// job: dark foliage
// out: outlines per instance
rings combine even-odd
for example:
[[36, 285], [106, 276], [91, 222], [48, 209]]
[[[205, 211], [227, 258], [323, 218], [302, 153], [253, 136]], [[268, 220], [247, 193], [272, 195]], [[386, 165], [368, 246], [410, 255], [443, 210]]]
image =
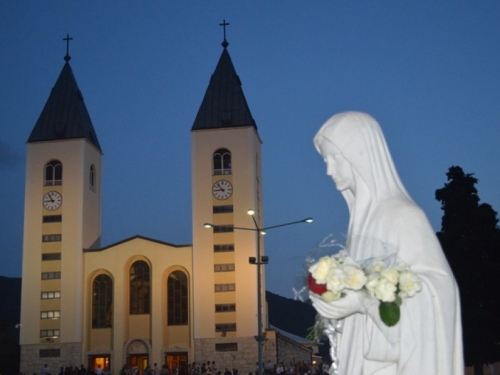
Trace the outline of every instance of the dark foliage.
[[19, 369], [20, 354], [19, 347], [19, 330], [16, 326], [20, 320], [21, 278], [9, 278], [0, 276], [0, 301], [4, 301], [0, 305], [0, 362], [2, 365], [2, 374], [19, 374]]
[[438, 236], [444, 251], [456, 278], [460, 291], [461, 302], [465, 361], [467, 365], [474, 365], [476, 374], [482, 374], [482, 365], [488, 361], [500, 361], [500, 322], [498, 318], [500, 314], [500, 271], [500, 231], [498, 224], [497, 214], [489, 204], [481, 203], [475, 186], [478, 181], [472, 174], [466, 174], [459, 166], [452, 166], [446, 175], [448, 180], [443, 188], [436, 190], [436, 199], [441, 202], [441, 207], [443, 211], [442, 226]]

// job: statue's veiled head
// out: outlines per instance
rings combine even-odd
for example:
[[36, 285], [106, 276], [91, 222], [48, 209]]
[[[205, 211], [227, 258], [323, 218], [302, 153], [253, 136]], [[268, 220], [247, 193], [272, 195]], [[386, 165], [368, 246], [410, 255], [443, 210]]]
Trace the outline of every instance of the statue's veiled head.
[[[379, 200], [400, 194], [409, 197], [399, 179], [380, 127], [376, 120], [368, 114], [357, 112], [344, 112], [331, 117], [320, 129], [314, 138], [315, 147], [325, 160], [329, 157], [339, 157], [328, 151], [337, 149], [352, 167], [357, 193], [361, 188], [369, 194], [372, 199]], [[327, 147], [329, 142], [335, 147]], [[363, 189], [360, 184], [364, 185]]]

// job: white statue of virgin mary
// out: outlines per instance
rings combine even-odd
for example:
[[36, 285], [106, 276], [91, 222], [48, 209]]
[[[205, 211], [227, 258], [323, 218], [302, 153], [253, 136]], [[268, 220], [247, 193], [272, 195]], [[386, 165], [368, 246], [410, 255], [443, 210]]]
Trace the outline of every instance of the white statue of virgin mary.
[[339, 336], [338, 355], [339, 373], [343, 375], [414, 375], [428, 374], [437, 375], [463, 375], [464, 371], [459, 295], [454, 277], [435, 234], [425, 214], [411, 199], [399, 178], [379, 125], [370, 115], [357, 112], [346, 112], [335, 115], [324, 124], [314, 138], [315, 146], [327, 165], [327, 172], [332, 178], [348, 204], [350, 216], [346, 249], [349, 256], [360, 264], [367, 260], [386, 256], [409, 266], [422, 279], [422, 290], [413, 297], [405, 299], [401, 307], [401, 320], [393, 327], [386, 326], [380, 319], [378, 307], [380, 302], [363, 291], [350, 291], [337, 301], [326, 302], [311, 293], [311, 299], [315, 308], [324, 318], [343, 320], [343, 330]]

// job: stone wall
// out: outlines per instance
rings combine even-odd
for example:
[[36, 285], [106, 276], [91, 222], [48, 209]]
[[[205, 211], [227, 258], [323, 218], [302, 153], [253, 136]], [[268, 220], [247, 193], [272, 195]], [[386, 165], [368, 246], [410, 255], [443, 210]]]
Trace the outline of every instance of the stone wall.
[[[237, 368], [240, 375], [246, 375], [250, 372], [255, 374], [257, 367], [258, 356], [257, 349], [257, 343], [254, 337], [246, 337], [243, 338], [195, 339], [195, 357], [194, 361], [200, 364], [209, 361], [215, 361], [217, 370], [223, 372], [226, 367], [230, 369]], [[287, 366], [291, 363], [295, 364], [300, 362], [310, 364], [312, 360], [312, 349], [298, 343], [280, 334], [273, 330], [266, 330], [266, 340], [263, 346], [263, 363], [264, 369], [268, 362], [275, 364], [282, 362]], [[227, 351], [215, 351], [216, 344], [231, 344], [237, 344], [237, 350]]]
[[287, 338], [282, 335], [277, 334], [277, 358], [276, 363], [283, 362], [287, 366], [291, 363], [297, 364], [297, 363], [301, 362], [305, 364], [310, 364], [312, 361], [312, 349], [309, 348]]
[[[36, 374], [39, 375], [42, 368], [46, 363], [51, 375], [58, 375], [60, 367], [73, 366], [81, 366], [82, 356], [81, 343], [67, 343], [65, 344], [57, 344], [21, 345], [20, 373], [28, 375]], [[51, 356], [43, 357], [40, 356], [41, 352], [54, 350]], [[59, 349], [59, 356], [54, 355], [57, 351]]]
[[[226, 367], [230, 369], [236, 368], [241, 375], [246, 375], [250, 372], [255, 372], [257, 360], [257, 343], [254, 337], [246, 337], [242, 338], [228, 338], [206, 339], [194, 339], [195, 357], [191, 362], [195, 361], [200, 364], [209, 361], [215, 361], [217, 370], [223, 372]], [[216, 351], [216, 344], [237, 344], [237, 350], [223, 351]]]

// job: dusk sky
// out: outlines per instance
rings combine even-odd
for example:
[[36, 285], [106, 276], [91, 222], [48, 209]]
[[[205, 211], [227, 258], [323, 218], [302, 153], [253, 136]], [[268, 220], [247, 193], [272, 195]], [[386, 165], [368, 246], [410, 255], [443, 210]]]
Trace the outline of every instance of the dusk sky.
[[267, 290], [291, 298], [306, 254], [331, 233], [341, 241], [348, 224], [347, 206], [326, 172], [324, 163], [311, 142], [318, 128], [335, 113], [351, 110], [367, 112], [380, 122], [401, 179], [414, 200], [425, 210], [435, 230], [439, 230], [442, 212], [433, 194], [444, 185], [449, 166], [458, 165], [478, 178], [479, 197], [498, 211], [500, 203], [500, 1], [397, 1], [172, 1], [19, 1], [0, 1], [0, 171], [1, 221], [0, 276], [21, 277], [21, 271], [26, 142], [63, 67], [66, 44], [63, 40], [70, 33], [70, 62], [103, 150], [102, 246], [108, 245], [138, 234], [174, 244], [191, 244], [191, 163], [190, 130], [220, 55], [224, 29], [218, 25], [226, 19], [228, 48], [263, 143], [263, 190], [265, 227], [314, 216], [314, 223], [274, 229], [266, 234], [265, 249], [271, 263], [266, 266]]

